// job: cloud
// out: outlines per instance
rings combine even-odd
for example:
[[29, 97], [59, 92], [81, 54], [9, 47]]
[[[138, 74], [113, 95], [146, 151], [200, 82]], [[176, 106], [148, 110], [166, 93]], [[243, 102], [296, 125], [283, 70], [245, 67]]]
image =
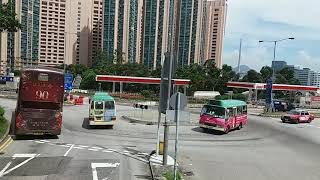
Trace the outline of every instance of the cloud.
[[298, 0], [229, 0], [228, 5], [227, 22], [225, 36], [223, 62], [233, 66], [237, 66], [239, 39], [242, 38], [244, 42], [242, 54], [242, 60], [241, 64], [245, 64], [252, 68], [258, 70], [265, 65], [270, 65], [273, 58], [273, 43], [267, 43], [259, 44], [258, 40], [275, 40], [290, 37], [295, 37], [294, 41], [284, 41], [278, 44], [276, 60], [285, 60], [288, 64], [299, 65], [302, 67], [308, 67], [314, 70], [320, 71], [320, 52], [318, 48], [320, 44], [320, 24], [316, 17], [320, 17], [320, 12], [318, 9], [320, 6], [320, 0], [309, 0], [306, 2]]
[[[270, 53], [267, 48], [263, 48], [256, 47], [252, 48], [247, 48], [242, 51], [241, 60], [240, 64], [243, 65], [243, 64], [249, 66], [249, 67], [258, 71], [260, 70], [262, 66], [269, 65], [270, 67], [272, 61], [269, 57], [269, 53]], [[229, 51], [225, 51], [224, 59], [224, 63], [227, 64], [228, 64], [233, 67], [237, 67], [238, 59], [239, 55], [239, 51], [236, 49]]]
[[297, 60], [296, 58], [297, 65], [300, 64], [299, 66], [302, 68], [304, 67], [308, 67], [313, 70], [319, 71], [320, 63], [320, 59], [319, 57], [315, 57], [311, 55], [307, 51], [303, 50], [299, 50], [301, 51], [298, 51]]

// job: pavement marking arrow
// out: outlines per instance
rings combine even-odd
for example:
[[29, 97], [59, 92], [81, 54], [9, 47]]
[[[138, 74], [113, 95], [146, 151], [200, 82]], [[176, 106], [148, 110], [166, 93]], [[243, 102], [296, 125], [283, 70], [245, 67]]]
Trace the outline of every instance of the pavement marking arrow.
[[93, 180], [98, 180], [98, 176], [96, 167], [97, 168], [115, 168], [119, 166], [121, 164], [119, 163], [91, 163], [92, 170]]

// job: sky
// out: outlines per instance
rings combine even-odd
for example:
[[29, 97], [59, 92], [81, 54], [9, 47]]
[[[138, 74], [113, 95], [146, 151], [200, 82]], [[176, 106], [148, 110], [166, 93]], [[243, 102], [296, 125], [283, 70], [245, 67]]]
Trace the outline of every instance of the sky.
[[285, 38], [294, 37], [294, 40], [282, 41], [277, 44], [276, 56], [276, 60], [285, 60], [289, 65], [293, 65], [303, 67], [307, 67], [315, 71], [320, 71], [320, 23], [319, 19], [320, 15], [320, 0], [310, 0], [306, 1], [298, 0], [228, 0], [228, 9], [224, 44], [223, 63], [237, 67], [240, 37], [242, 40], [242, 56], [241, 63], [248, 66], [253, 69], [258, 70], [265, 65], [271, 66], [273, 58], [273, 43], [258, 43], [259, 40], [271, 41]]

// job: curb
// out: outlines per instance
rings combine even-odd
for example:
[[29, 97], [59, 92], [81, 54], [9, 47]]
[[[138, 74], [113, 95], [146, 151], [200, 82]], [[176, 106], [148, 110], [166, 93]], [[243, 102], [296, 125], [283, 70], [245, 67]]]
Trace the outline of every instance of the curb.
[[[137, 119], [131, 118], [127, 116], [121, 116], [121, 118], [130, 122], [131, 123], [135, 123], [147, 125], [157, 125], [158, 123], [154, 121], [145, 121]], [[197, 126], [200, 124], [196, 123], [179, 123], [180, 126]], [[172, 123], [168, 123], [170, 127], [171, 126], [174, 126], [175, 124], [173, 121]], [[161, 126], [165, 124], [162, 121], [160, 124]]]
[[[122, 116], [121, 118], [130, 122], [131, 123], [137, 123], [147, 125], [156, 125], [157, 123], [158, 122], [150, 121], [152, 122], [140, 120], [128, 117], [129, 116]], [[160, 124], [163, 125], [163, 123]]]

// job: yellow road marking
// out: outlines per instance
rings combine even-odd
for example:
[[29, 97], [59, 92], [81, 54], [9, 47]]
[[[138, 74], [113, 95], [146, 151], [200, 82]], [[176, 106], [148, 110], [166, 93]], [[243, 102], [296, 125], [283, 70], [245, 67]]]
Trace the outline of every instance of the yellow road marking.
[[5, 149], [13, 142], [12, 138], [8, 136], [7, 140], [1, 145], [0, 146], [0, 152], [4, 152]]

